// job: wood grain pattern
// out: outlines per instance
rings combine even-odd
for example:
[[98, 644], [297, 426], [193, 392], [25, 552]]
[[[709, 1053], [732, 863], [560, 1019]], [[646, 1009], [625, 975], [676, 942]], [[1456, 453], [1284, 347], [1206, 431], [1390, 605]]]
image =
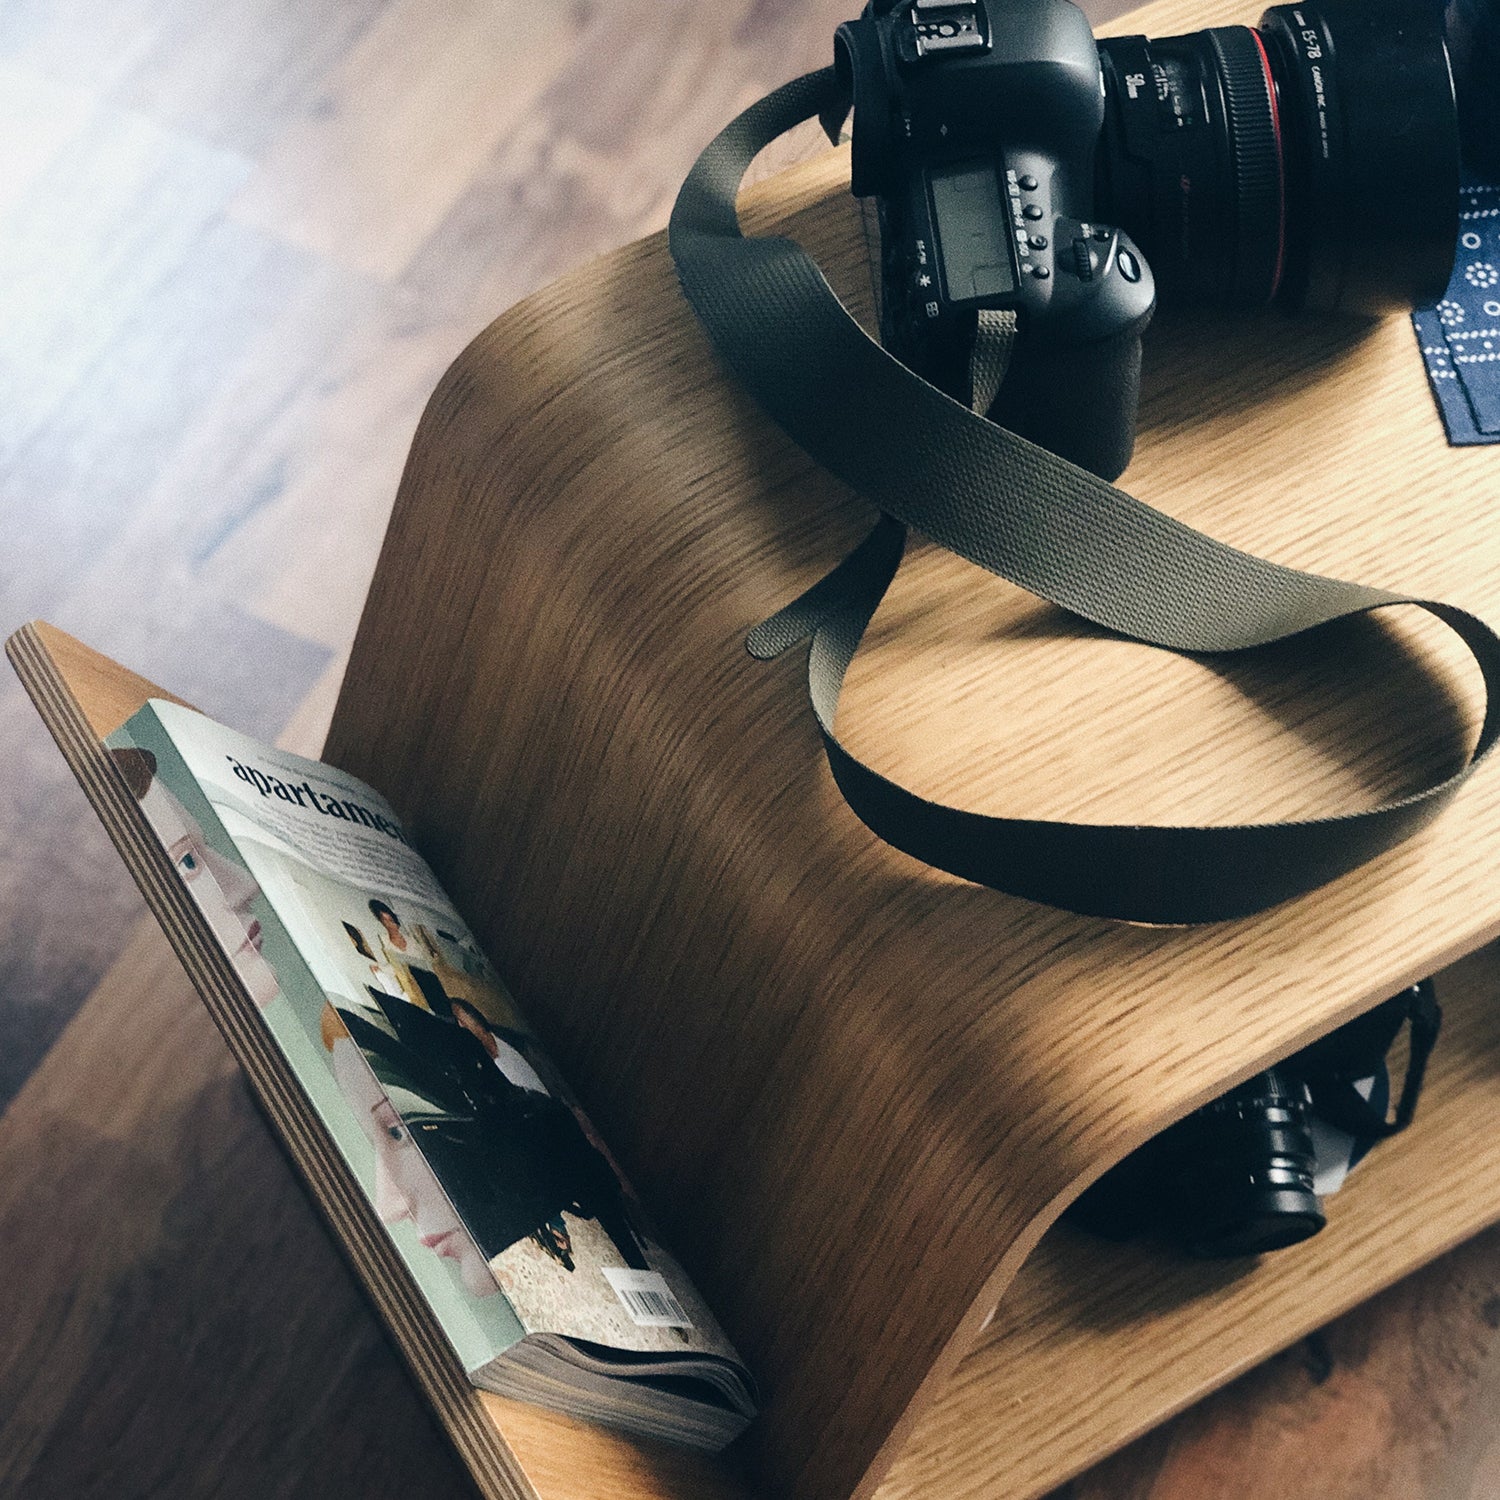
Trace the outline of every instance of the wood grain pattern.
[[399, 0], [388, 6], [325, 83], [329, 107], [304, 117], [279, 139], [237, 197], [231, 212], [244, 222], [277, 229], [313, 251], [352, 263], [352, 268], [386, 280], [398, 275], [442, 220], [495, 149], [532, 110], [538, 96], [573, 56], [583, 7], [553, 7], [545, 22], [553, 43], [547, 49], [516, 49], [513, 37], [538, 22], [536, 11], [518, 0], [497, 4], [458, 0], [435, 12], [420, 0]]
[[118, 728], [152, 696], [179, 703], [185, 701], [94, 651], [65, 632], [39, 620], [31, 628], [39, 648], [78, 705], [88, 731], [101, 741]]
[[1203, 1496], [1316, 1494], [1324, 1500], [1487, 1500], [1496, 1493], [1495, 1414], [1500, 1288], [1494, 1269], [1498, 1236], [1493, 1229], [1274, 1360], [1074, 1484], [1057, 1500], [1196, 1500]]
[[[1154, 1248], [1105, 1246], [1056, 1227], [1009, 1288], [990, 1329], [941, 1390], [878, 1493], [879, 1498], [1035, 1496], [1184, 1403], [1487, 1223], [1500, 1200], [1500, 1162], [1488, 1145], [1500, 1127], [1500, 949], [1485, 949], [1439, 976], [1447, 1024], [1417, 1123], [1398, 1145], [1378, 1152], [1334, 1203], [1331, 1226], [1313, 1241], [1255, 1266], [1173, 1262]], [[169, 869], [106, 768], [97, 740], [134, 711], [152, 686], [43, 624], [21, 632], [8, 649], [163, 924], [399, 1343], [486, 1495], [542, 1500], [750, 1500], [733, 1463], [686, 1454], [471, 1390], [463, 1382], [359, 1194], [333, 1164], [330, 1145], [233, 983], [232, 973], [171, 882]], [[100, 1244], [78, 1235], [81, 1267], [27, 1284], [14, 1311], [18, 1325], [47, 1330], [48, 1343], [22, 1346], [0, 1371], [0, 1391], [20, 1418], [0, 1463], [0, 1484], [44, 1461], [47, 1436], [83, 1425], [67, 1408], [90, 1354], [113, 1333], [110, 1301], [87, 1293], [92, 1277], [120, 1287], [163, 1252], [153, 1217], [203, 1154], [186, 1137], [201, 1124], [202, 1068], [178, 1067], [179, 990], [163, 981], [160, 951], [142, 938], [123, 956], [109, 987], [29, 1088], [13, 1122], [23, 1146], [60, 1074], [94, 1077], [120, 1052], [120, 1033], [146, 1038], [152, 1055], [105, 1086], [99, 1115], [132, 1162], [149, 1150], [152, 1186]], [[314, 1288], [286, 1282], [266, 1263], [249, 1297], [250, 1326], [303, 1327], [299, 1298]], [[209, 1172], [195, 1221], [234, 1220], [233, 1257], [259, 1264], [264, 1242], [220, 1201], [242, 1178]], [[263, 1185], [267, 1170], [240, 1122], [215, 1111], [212, 1149], [218, 1162], [247, 1157], [244, 1181]], [[34, 1179], [4, 1203], [17, 1218], [41, 1211], [54, 1235], [89, 1205], [39, 1206]], [[210, 1449], [261, 1418], [255, 1408], [206, 1425]], [[83, 1294], [62, 1327], [27, 1300]], [[176, 1245], [171, 1269], [191, 1285], [204, 1274], [184, 1264], [197, 1245]], [[1488, 1462], [1488, 1448], [1451, 1454], [1450, 1469]], [[1478, 1324], [1469, 1359], [1477, 1375], [1488, 1347]], [[189, 1063], [202, 1047], [189, 1028]]]
[[[951, 1500], [1036, 1496], [1077, 1473], [1092, 1456], [1115, 1449], [1277, 1348], [1310, 1332], [1495, 1218], [1500, 1199], [1500, 1158], [1491, 1148], [1500, 1126], [1500, 953], [1493, 945], [1443, 971], [1438, 980], [1444, 1011], [1443, 1055], [1410, 1133], [1370, 1158], [1328, 1204], [1329, 1226], [1311, 1241], [1256, 1262], [1223, 1263], [1177, 1260], [1157, 1246], [1109, 1246], [1060, 1224], [1051, 1230], [1002, 1297], [994, 1321], [924, 1417], [880, 1492], [880, 1500], [916, 1500], [940, 1473]], [[1453, 1358], [1477, 1366], [1491, 1340], [1471, 1316], [1469, 1337], [1418, 1361], [1403, 1377], [1416, 1386], [1432, 1379], [1423, 1369]], [[1242, 1495], [1269, 1482], [1247, 1478], [1254, 1459], [1247, 1459], [1245, 1484], [1181, 1479], [1182, 1495]], [[1285, 1407], [1279, 1402], [1250, 1422], [1273, 1431]], [[1401, 1462], [1426, 1465], [1432, 1455], [1403, 1442]], [[1472, 1377], [1444, 1384], [1446, 1400], [1469, 1394]], [[1375, 1494], [1419, 1494], [1390, 1481]], [[1304, 1387], [1298, 1381], [1282, 1400], [1294, 1404]], [[1348, 1434], [1351, 1453], [1363, 1438]]]
[[[640, 0], [594, 4], [576, 60], [515, 134], [501, 141], [394, 284], [354, 271], [383, 228], [407, 248], [418, 240], [400, 219], [348, 213], [354, 244], [322, 259], [290, 219], [220, 224], [212, 207], [268, 149], [289, 170], [339, 170], [337, 156], [288, 150], [306, 116], [358, 110], [361, 78], [340, 62], [388, 6], [377, 0], [230, 0], [210, 8], [173, 0], [22, 0], [0, 9], [0, 231], [8, 402], [0, 426], [0, 517], [9, 543], [0, 599], [12, 622], [42, 609], [253, 732], [270, 735], [320, 669], [319, 695], [295, 725], [299, 748], [315, 750], [336, 666], [297, 639], [346, 648], [409, 431], [437, 372], [492, 312], [585, 256], [657, 224], [694, 149], [740, 100], [821, 59], [845, 5], [681, 7]], [[358, 1322], [375, 1384], [355, 1390], [310, 1356], [321, 1340], [275, 1342], [278, 1306], [259, 1303], [250, 1273], [218, 1309], [212, 1340], [271, 1340], [219, 1378], [197, 1345], [199, 1378], [172, 1390], [150, 1374], [181, 1351], [179, 1314], [153, 1315], [179, 1273], [123, 1256], [115, 1282], [86, 1284], [129, 1305], [95, 1347], [125, 1376], [58, 1407], [55, 1435], [19, 1495], [77, 1499], [111, 1490], [106, 1474], [153, 1496], [297, 1493], [300, 1474], [325, 1494], [410, 1494], [422, 1458], [405, 1467], [395, 1433], [440, 1465], [344, 1283], [299, 1255], [278, 1261], [293, 1233], [284, 1226], [256, 1248], [257, 1264], [282, 1266], [280, 1298], [299, 1329], [333, 1305]], [[1453, 1464], [1421, 1461], [1424, 1499], [1475, 1500], [1493, 1490], [1494, 1372], [1477, 1357], [1453, 1360], [1446, 1404], [1409, 1398], [1442, 1373], [1429, 1349], [1470, 1349], [1488, 1326], [1472, 1312], [1500, 1290], [1492, 1240], [1478, 1242], [1460, 1279], [1441, 1267], [1338, 1326], [1332, 1376], [1303, 1349], [1081, 1484], [1080, 1496], [1230, 1496], [1315, 1489], [1329, 1500], [1411, 1500], [1411, 1459], [1452, 1447]], [[138, 906], [15, 692], [0, 697], [6, 779], [0, 786], [0, 949], [6, 958], [0, 1097], [7, 1097], [115, 952]], [[62, 1066], [48, 1071], [48, 1136], [4, 1136], [7, 1202], [51, 1205], [50, 1189], [21, 1164], [72, 1121], [111, 1119], [114, 1069], [81, 1088]], [[1173, 393], [1151, 419], [1192, 434], [1202, 401], [1215, 436], [1235, 440], [1235, 406], [1157, 339], [1147, 381]], [[1273, 363], [1293, 409], [1325, 372], [1316, 351], [1296, 350], [1277, 319], [1228, 338], [1216, 316], [1185, 339]], [[130, 1203], [88, 1150], [57, 1156], [78, 1228], [105, 1248]], [[151, 1471], [137, 1445], [251, 1430], [269, 1402], [274, 1413], [220, 1473]], [[50, 1263], [38, 1213], [8, 1212], [0, 1260], [28, 1266], [33, 1288]], [[99, 1008], [122, 991], [113, 972], [87, 1004], [124, 1070], [148, 1053], [123, 1010]], [[935, 619], [924, 664], [937, 688], [952, 656], [990, 654], [960, 633], [951, 596]], [[241, 1233], [228, 1190], [191, 1155], [192, 1125], [179, 1140], [184, 1203], [196, 1192]], [[70, 1302], [60, 1275], [51, 1301], [22, 1303], [5, 1325], [39, 1351]], [[1136, 683], [1171, 704], [1180, 691], [1215, 694], [1219, 712], [1242, 693], [1208, 673]], [[1432, 491], [1430, 471], [1404, 519], [1451, 529], [1468, 524]], [[1024, 627], [1005, 636], [1006, 652], [1048, 676], [1055, 643]], [[1339, 547], [1355, 544], [1380, 513], [1385, 489], [1341, 508]], [[324, 1466], [298, 1412], [325, 1413], [349, 1464]], [[203, 1130], [225, 1128], [207, 1079], [223, 1064], [208, 1051], [180, 1055], [184, 1071], [205, 1066]], [[554, 1473], [572, 1444], [597, 1438], [540, 1426], [535, 1454]], [[1279, 740], [1307, 776], [1331, 758], [1314, 721], [1307, 747]], [[1390, 1465], [1386, 1474], [1328, 1438], [1342, 1420]], [[1258, 429], [1303, 463], [1318, 445], [1271, 421]], [[378, 196], [403, 169], [366, 158], [360, 174]], [[1357, 390], [1336, 442], [1369, 440]], [[434, 137], [452, 127], [452, 101], [428, 94]], [[1360, 795], [1358, 780], [1332, 764], [1324, 790]], [[27, 1398], [72, 1377], [35, 1366]], [[1230, 751], [1248, 756], [1247, 735], [1278, 733], [1244, 718]], [[1398, 1413], [1382, 1433], [1356, 1418], [1369, 1407]], [[283, 183], [281, 202], [307, 204], [317, 189]], [[958, 724], [987, 757], [991, 725]], [[1316, 1390], [1320, 1423], [1302, 1422], [1297, 1401]], [[1213, 776], [1201, 760], [1196, 794], [1213, 807]], [[1056, 754], [1038, 722], [1027, 754]], [[1152, 744], [1124, 746], [1155, 776]], [[1426, 419], [1426, 394], [1411, 388], [1408, 416]], [[1416, 582], [1408, 557], [1388, 581]], [[260, 1140], [267, 1184], [278, 1164]], [[245, 598], [274, 628], [238, 611]]]
[[[1500, 929], [1500, 906], [1473, 878], [1500, 853], [1496, 780], [1483, 774], [1435, 831], [1312, 899], [1212, 931], [1153, 931], [1069, 918], [935, 876], [875, 843], [840, 805], [818, 755], [794, 660], [763, 667], [743, 655], [743, 632], [832, 564], [866, 517], [721, 378], [653, 240], [527, 299], [472, 345], [439, 388], [419, 431], [329, 742], [333, 758], [375, 781], [402, 807], [587, 1098], [771, 1394], [753, 1456], [770, 1487], [813, 1498], [869, 1492], [1063, 1201], [1091, 1175], [1173, 1117]], [[1473, 676], [1438, 633], [1400, 619], [1327, 636], [1324, 657], [1298, 667], [1289, 651], [1241, 664], [1186, 662], [1100, 638], [931, 551], [905, 571], [853, 677], [844, 720], [852, 747], [920, 788], [1020, 814], [1219, 821], [1340, 807], [1401, 788], [1403, 756], [1447, 766], [1474, 730]], [[1279, 560], [1424, 591], [1496, 616], [1496, 519], [1480, 497], [1496, 456], [1446, 448], [1405, 323], [1334, 330], [1261, 317], [1217, 333], [1202, 318], [1157, 331], [1134, 488], [1162, 508]], [[837, 159], [780, 183], [758, 214], [786, 212], [835, 277], [851, 280], [863, 251]], [[1163, 4], [1131, 19], [1156, 33], [1201, 23], [1210, 8]], [[1410, 714], [1389, 723], [1384, 688], [1406, 686]]]
[[[135, 932], [99, 988], [0, 1121], [0, 1237], [15, 1273], [0, 1279], [0, 1413], [0, 1494], [36, 1500], [74, 1500], [85, 1495], [202, 1496], [263, 1500], [407, 1493], [443, 1500], [472, 1496], [472, 1484], [399, 1367], [252, 1105], [237, 1069], [155, 923]], [[378, 1422], [350, 1420], [361, 1412], [379, 1413]]]
[[[405, 8], [390, 0], [18, 0], [0, 7], [0, 525], [0, 618], [8, 629], [42, 614], [262, 737], [273, 738], [332, 661], [348, 650], [415, 422], [442, 369], [497, 310], [586, 257], [659, 226], [680, 172], [734, 101], [822, 58], [844, 5], [823, 0], [788, 11], [739, 0], [712, 9], [623, 0], [554, 8], [565, 26], [509, 26], [501, 60], [473, 56], [492, 4]], [[0, 1101], [9, 1099], [110, 962], [139, 909], [14, 683], [0, 684], [0, 958], [10, 978], [0, 995]], [[423, 140], [439, 141], [472, 169], [434, 223], [418, 173]], [[371, 105], [372, 91], [401, 125], [371, 134], [356, 158], [297, 146], [311, 129], [325, 142]], [[347, 245], [298, 229], [298, 205], [340, 206]], [[521, 117], [491, 82], [557, 74]], [[479, 72], [485, 86], [443, 90], [434, 80]], [[253, 188], [265, 210], [251, 223], [235, 206]], [[349, 64], [353, 53], [386, 59], [379, 77]], [[387, 278], [358, 267], [396, 264], [416, 245], [412, 262]], [[389, 54], [404, 44], [412, 63], [404, 81]], [[488, 155], [466, 155], [465, 139], [490, 141]], [[350, 203], [353, 178], [373, 202]]]
[[[442, 1421], [481, 1491], [498, 1500], [533, 1500], [509, 1450], [495, 1441], [493, 1430], [365, 1194], [344, 1168], [325, 1125], [292, 1077], [235, 974], [100, 744], [94, 724], [111, 726], [114, 713], [128, 705], [132, 692], [151, 686], [126, 673], [86, 710], [45, 644], [57, 633], [32, 626], [19, 631], [6, 642], [8, 656], [212, 1017], [276, 1127], [278, 1137], [360, 1273], [368, 1295], [408, 1356], [413, 1375]], [[93, 698], [109, 664], [95, 660], [79, 680], [80, 690]], [[88, 659], [87, 648], [69, 642], [74, 662]]]

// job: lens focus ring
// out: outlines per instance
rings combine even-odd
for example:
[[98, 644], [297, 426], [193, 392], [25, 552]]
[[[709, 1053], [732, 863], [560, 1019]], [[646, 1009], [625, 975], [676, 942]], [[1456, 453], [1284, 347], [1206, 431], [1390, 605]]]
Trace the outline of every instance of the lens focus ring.
[[1277, 106], [1264, 50], [1254, 32], [1248, 27], [1210, 28], [1204, 33], [1214, 50], [1225, 100], [1236, 200], [1239, 252], [1235, 259], [1234, 299], [1252, 305], [1267, 303], [1274, 295], [1280, 279], [1283, 251], [1284, 192]]

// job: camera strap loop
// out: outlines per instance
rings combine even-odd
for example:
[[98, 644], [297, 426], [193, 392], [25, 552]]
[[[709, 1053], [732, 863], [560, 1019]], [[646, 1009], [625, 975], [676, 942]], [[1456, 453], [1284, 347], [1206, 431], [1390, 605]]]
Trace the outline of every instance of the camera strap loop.
[[[1346, 1024], [1297, 1055], [1291, 1063], [1311, 1087], [1315, 1114], [1354, 1139], [1360, 1155], [1376, 1142], [1403, 1131], [1412, 1121], [1422, 1089], [1427, 1065], [1440, 1031], [1442, 1017], [1432, 978], [1427, 978]], [[1392, 1111], [1386, 1058], [1403, 1028], [1408, 1028], [1407, 1060], [1401, 1090]], [[1362, 1092], [1359, 1086], [1379, 1076], [1377, 1093]]]
[[981, 310], [977, 315], [977, 326], [969, 363], [970, 408], [981, 417], [986, 413], [996, 398], [1008, 367], [1016, 330], [1016, 320], [1014, 312]]
[[[757, 657], [771, 657], [810, 634], [808, 692], [835, 779], [851, 808], [881, 838], [925, 863], [998, 890], [1086, 914], [1157, 923], [1194, 923], [1252, 914], [1335, 879], [1401, 843], [1433, 818], [1492, 747], [1500, 731], [1500, 638], [1476, 616], [1455, 607], [1294, 570], [1225, 546], [968, 410], [902, 366], [858, 326], [803, 248], [784, 238], [743, 238], [734, 208], [740, 181], [752, 158], [770, 141], [807, 118], [841, 119], [846, 106], [831, 68], [795, 80], [741, 113], [703, 152], [678, 194], [668, 238], [684, 293], [723, 360], [774, 420], [813, 457], [884, 513], [872, 534], [819, 584], [749, 634], [746, 647]], [[1207, 827], [1085, 824], [988, 816], [926, 800], [855, 758], [836, 738], [833, 722], [846, 669], [899, 564], [907, 526], [972, 562], [1114, 633], [1179, 652], [1231, 652], [1277, 641], [1326, 623], [1396, 604], [1416, 604], [1440, 618], [1464, 640], [1480, 666], [1487, 696], [1485, 721], [1466, 764], [1415, 794], [1360, 812], [1316, 820]], [[824, 399], [830, 389], [844, 393], [836, 407]]]

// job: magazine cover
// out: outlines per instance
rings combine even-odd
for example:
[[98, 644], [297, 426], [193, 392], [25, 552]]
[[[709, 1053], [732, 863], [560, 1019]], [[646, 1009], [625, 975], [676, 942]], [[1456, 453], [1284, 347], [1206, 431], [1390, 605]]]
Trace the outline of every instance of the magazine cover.
[[177, 705], [153, 700], [108, 741], [111, 755], [214, 933], [471, 1374], [531, 1334], [551, 1335], [633, 1355], [644, 1371], [675, 1355], [728, 1361], [748, 1388], [742, 1365], [679, 1266], [658, 1244], [602, 1141], [538, 1044], [477, 943], [378, 793], [333, 768], [262, 745]]

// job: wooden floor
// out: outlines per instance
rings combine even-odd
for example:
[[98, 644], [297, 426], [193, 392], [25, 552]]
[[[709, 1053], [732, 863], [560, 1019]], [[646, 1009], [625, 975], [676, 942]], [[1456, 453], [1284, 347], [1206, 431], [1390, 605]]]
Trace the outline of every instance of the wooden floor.
[[[316, 750], [422, 400], [460, 347], [505, 306], [587, 256], [660, 226], [692, 156], [733, 109], [788, 76], [826, 61], [832, 29], [853, 3], [658, 0], [0, 0], [0, 626], [42, 615], [248, 731]], [[38, 722], [7, 675], [0, 687], [0, 1438], [0, 1495], [40, 1497], [464, 1494], [466, 1484], [307, 1206], [279, 1169], [238, 1174], [230, 1143], [258, 1141], [259, 1126], [211, 1031], [142, 923], [140, 902]], [[1254, 1496], [1444, 1500], [1500, 1496], [1500, 1232], [1475, 1241], [1069, 1486], [1074, 1500], [1235, 1500]], [[110, 1066], [107, 1025], [130, 1026], [111, 967], [125, 953], [156, 965], [164, 1027], [161, 1107], [100, 1121], [89, 1082]], [[257, 1245], [307, 1268], [283, 1325], [237, 1322], [233, 1285], [253, 1275]], [[35, 1255], [78, 1268], [76, 1297], [38, 1299], [25, 1269]], [[300, 1311], [312, 1304], [344, 1334], [339, 1348], [299, 1348]], [[304, 1388], [311, 1359], [325, 1392], [316, 1408], [282, 1409], [268, 1392]], [[216, 1415], [234, 1404], [267, 1408], [252, 1437], [227, 1436]], [[139, 1349], [168, 1338], [185, 1351], [180, 1367], [139, 1369]], [[106, 1261], [148, 1234], [157, 1250], [113, 1276]], [[155, 1160], [151, 1142], [197, 1140], [190, 1160]]]

